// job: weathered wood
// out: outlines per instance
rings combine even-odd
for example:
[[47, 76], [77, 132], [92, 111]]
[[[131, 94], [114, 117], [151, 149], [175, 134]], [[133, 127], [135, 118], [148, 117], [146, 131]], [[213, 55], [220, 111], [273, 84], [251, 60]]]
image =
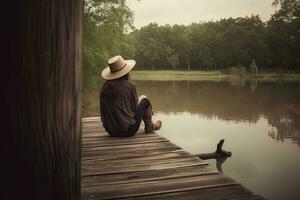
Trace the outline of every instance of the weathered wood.
[[80, 199], [80, 126], [81, 55], [83, 0], [45, 0], [41, 1], [33, 0], [11, 0], [1, 2], [2, 12], [6, 13], [2, 25], [1, 33], [8, 32], [6, 36], [1, 35], [1, 39], [6, 40], [9, 45], [5, 46], [1, 40], [2, 53], [6, 51], [7, 55], [1, 57], [1, 81], [5, 80], [0, 84], [6, 90], [1, 90], [1, 98], [5, 103], [1, 103], [1, 115], [5, 118], [1, 125], [1, 134], [8, 139], [1, 138], [2, 143], [0, 152], [5, 155], [1, 163], [2, 175], [0, 199], [52, 199]]
[[125, 153], [127, 152], [143, 150], [159, 148], [169, 148], [173, 147], [177, 149], [179, 149], [180, 148], [175, 146], [170, 142], [164, 142], [164, 144], [158, 143], [152, 143], [138, 144], [134, 144], [122, 145], [116, 146], [113, 148], [109, 146], [99, 146], [87, 148], [82, 149], [82, 152], [83, 154], [88, 153], [95, 153], [95, 151], [98, 155], [98, 151], [101, 153], [105, 154], [108, 150], [110, 153], [117, 152], [121, 152]]
[[212, 187], [234, 185], [238, 184], [233, 180], [221, 174], [215, 174], [213, 175], [201, 176], [185, 177], [181, 178], [152, 181], [147, 181], [135, 183], [128, 183], [122, 184], [118, 187], [115, 185], [103, 185], [100, 187], [91, 187], [83, 188], [83, 199], [92, 197], [94, 199], [108, 199], [130, 197], [135, 197], [149, 195], [160, 194], [168, 192], [177, 192], [190, 190], [201, 189]]
[[107, 139], [114, 140], [118, 139], [135, 138], [146, 138], [159, 137], [159, 138], [161, 137], [157, 135], [159, 134], [147, 134], [147, 135], [143, 133], [139, 133], [137, 134], [133, 137], [123, 137], [119, 138], [115, 137], [111, 137], [105, 132], [97, 131], [93, 130], [92, 132], [86, 133], [88, 132], [83, 132], [84, 138], [83, 136], [83, 141], [86, 140], [91, 139], [93, 140], [98, 138], [102, 140]]
[[82, 176], [86, 176], [104, 174], [122, 173], [127, 172], [132, 172], [143, 171], [152, 170], [157, 169], [155, 170], [170, 168], [187, 166], [202, 165], [207, 165], [208, 163], [201, 161], [196, 161], [196, 159], [181, 158], [178, 158], [174, 159], [168, 159], [164, 161], [145, 161], [141, 160], [140, 162], [136, 161], [136, 163], [130, 163], [130, 161], [126, 162], [122, 161], [123, 162], [109, 162], [99, 161], [88, 163], [83, 164], [81, 168], [82, 172]]
[[180, 148], [157, 134], [139, 134], [130, 138], [118, 138], [110, 137], [98, 126], [99, 118], [91, 118], [93, 119], [82, 120], [84, 124], [82, 145], [82, 199], [117, 199], [121, 198], [130, 199], [213, 199], [259, 199], [259, 198], [232, 179], [218, 172], [201, 159], [184, 151]]
[[117, 140], [115, 139], [105, 139], [107, 140], [95, 139], [83, 140], [82, 143], [82, 148], [98, 147], [113, 146], [127, 145], [138, 144], [155, 143], [166, 142], [170, 142], [167, 139], [159, 137], [147, 137], [143, 138], [139, 137], [135, 137], [131, 138], [121, 138]]
[[82, 163], [88, 162], [91, 160], [111, 161], [117, 160], [126, 162], [126, 160], [130, 160], [129, 159], [134, 162], [136, 160], [134, 159], [141, 160], [139, 159], [148, 160], [153, 160], [151, 161], [157, 160], [173, 158], [192, 157], [190, 156], [195, 157], [182, 150], [174, 150], [176, 151], [165, 152], [161, 152], [154, 154], [148, 154], [147, 156], [143, 155], [134, 155], [129, 157], [120, 155], [116, 157], [112, 156], [108, 158], [98, 157], [100, 158], [90, 159], [84, 159], [83, 158]]
[[137, 197], [132, 198], [134, 197], [124, 198], [127, 200], [131, 199], [146, 200], [167, 200], [171, 199], [182, 200], [193, 200], [197, 199], [210, 200], [226, 200], [224, 199], [231, 200], [237, 199], [242, 200], [259, 200], [263, 198], [252, 195], [249, 195], [249, 191], [244, 187], [240, 185], [234, 185], [232, 186], [207, 188], [198, 190], [192, 190], [180, 192], [166, 193], [154, 195], [143, 196]]
[[108, 174], [93, 176], [83, 176], [81, 182], [83, 187], [88, 186], [96, 186], [118, 184], [133, 182], [139, 182], [155, 180], [159, 180], [163, 181], [164, 179], [168, 179], [172, 178], [173, 179], [179, 177], [185, 177], [197, 175], [201, 175], [218, 174], [219, 172], [213, 169], [208, 165], [195, 165], [191, 166], [186, 166], [169, 168], [158, 170], [151, 170], [137, 171], [122, 173]]
[[[182, 150], [178, 149], [180, 150], [165, 151], [161, 152], [156, 152], [148, 154], [146, 158], [145, 155], [141, 154], [126, 155], [118, 154], [107, 156], [95, 156], [84, 158], [82, 158], [82, 162], [88, 161], [91, 160], [126, 160], [135, 158], [140, 159], [138, 158], [150, 159], [153, 157], [169, 156], [169, 154], [171, 159], [173, 157], [172, 155], [179, 153], [187, 153]], [[183, 156], [173, 156], [175, 157], [181, 157]]]
[[83, 124], [87, 122], [100, 122], [100, 117], [88, 117], [84, 118], [81, 118], [82, 125]]
[[102, 147], [94, 147], [82, 149], [82, 154], [83, 158], [82, 160], [99, 157], [105, 158], [109, 157], [120, 156], [124, 157], [137, 156], [137, 155], [142, 156], [146, 156], [152, 154], [160, 153], [163, 151], [167, 151], [167, 152], [176, 150], [180, 150], [180, 148], [176, 146], [171, 145], [171, 144], [166, 142], [164, 145], [154, 144], [141, 145], [137, 146], [129, 145], [128, 144], [126, 148], [122, 147], [118, 147], [118, 148], [114, 146], [114, 148]]

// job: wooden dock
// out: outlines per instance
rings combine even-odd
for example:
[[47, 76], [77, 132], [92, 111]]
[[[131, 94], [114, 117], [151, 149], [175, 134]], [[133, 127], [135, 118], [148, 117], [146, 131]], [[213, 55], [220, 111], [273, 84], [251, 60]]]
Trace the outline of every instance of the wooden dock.
[[211, 199], [215, 200], [224, 199], [239, 199], [244, 200], [263, 199], [253, 194], [239, 183], [209, 166], [208, 163], [188, 153], [166, 139], [155, 133], [151, 134], [144, 134], [142, 131], [135, 136], [130, 138], [115, 138], [109, 137], [100, 124], [99, 118], [82, 118], [82, 144], [81, 177], [82, 200], [93, 199], [185, 199]]

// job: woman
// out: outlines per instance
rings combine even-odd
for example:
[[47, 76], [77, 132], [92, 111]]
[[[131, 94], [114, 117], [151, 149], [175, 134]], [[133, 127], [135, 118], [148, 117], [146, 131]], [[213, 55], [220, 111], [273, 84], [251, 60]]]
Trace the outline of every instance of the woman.
[[152, 107], [148, 98], [144, 94], [138, 98], [135, 85], [132, 81], [129, 80], [129, 73], [134, 67], [136, 62], [133, 60], [125, 60], [120, 56], [116, 56], [108, 59], [108, 66], [102, 71], [102, 76], [106, 81], [103, 86], [100, 95], [100, 104], [101, 120], [105, 129], [111, 136], [120, 137], [127, 137], [135, 135], [139, 128], [142, 120], [145, 122], [145, 132], [150, 133], [161, 128], [162, 122], [160, 121], [152, 122]]

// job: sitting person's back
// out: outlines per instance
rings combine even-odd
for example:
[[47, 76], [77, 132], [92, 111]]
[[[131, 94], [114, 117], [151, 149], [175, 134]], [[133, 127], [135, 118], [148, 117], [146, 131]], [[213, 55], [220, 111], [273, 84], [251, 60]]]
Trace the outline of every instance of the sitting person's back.
[[103, 123], [103, 127], [104, 127], [106, 131], [111, 133], [124, 132], [128, 130], [130, 124], [135, 124], [134, 116], [138, 102], [138, 99], [135, 86], [133, 82], [129, 81], [126, 77], [123, 77], [118, 79], [105, 82], [102, 89], [100, 96], [100, 100], [101, 118]]
[[101, 89], [100, 98], [100, 105], [101, 119], [103, 123], [103, 126], [108, 133], [112, 136], [126, 137], [135, 135], [139, 128], [142, 120], [145, 122], [145, 132], [150, 133], [155, 130], [159, 130], [162, 124], [161, 121], [152, 122], [152, 117], [153, 113], [151, 104], [148, 98], [144, 95], [137, 99], [137, 94], [135, 84], [129, 80], [129, 73], [135, 65], [135, 60], [125, 60], [120, 56], [116, 56], [108, 60], [108, 67], [103, 70], [102, 76], [106, 81]]

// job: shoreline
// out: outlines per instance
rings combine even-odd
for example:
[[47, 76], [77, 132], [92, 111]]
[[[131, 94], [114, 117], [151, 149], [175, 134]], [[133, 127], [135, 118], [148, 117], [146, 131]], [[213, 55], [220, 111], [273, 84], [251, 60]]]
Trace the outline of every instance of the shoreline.
[[220, 71], [160, 71], [134, 71], [130, 72], [131, 78], [134, 80], [151, 80], [155, 81], [174, 80], [178, 80], [213, 81], [236, 80], [247, 80], [252, 81], [250, 80], [265, 81], [300, 81], [300, 74], [296, 73], [288, 73], [268, 72], [256, 74], [256, 75], [248, 73], [244, 74], [230, 74], [224, 73]]

